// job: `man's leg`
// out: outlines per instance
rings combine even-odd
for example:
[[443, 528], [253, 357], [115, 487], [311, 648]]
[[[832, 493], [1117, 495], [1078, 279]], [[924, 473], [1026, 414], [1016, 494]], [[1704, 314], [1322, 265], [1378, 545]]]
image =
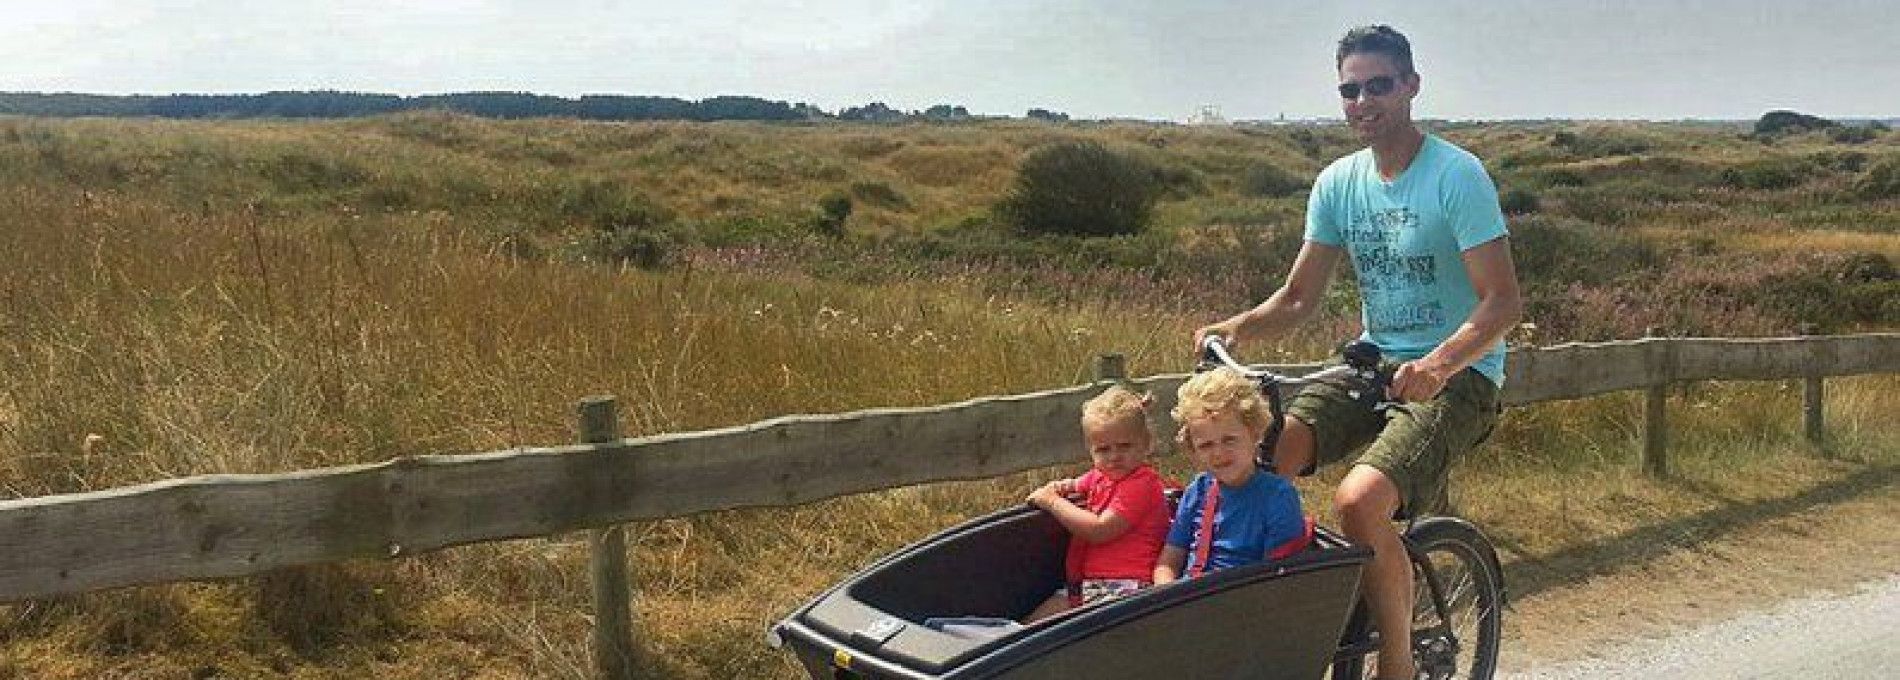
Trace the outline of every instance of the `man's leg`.
[[1316, 439], [1311, 427], [1300, 419], [1288, 416], [1282, 418], [1283, 426], [1279, 439], [1274, 448], [1273, 466], [1278, 474], [1290, 480], [1302, 474], [1314, 465], [1316, 453]]
[[1383, 680], [1411, 680], [1416, 673], [1411, 647], [1411, 631], [1414, 594], [1412, 567], [1392, 518], [1401, 505], [1401, 494], [1395, 483], [1377, 468], [1362, 464], [1353, 466], [1334, 495], [1335, 510], [1345, 534], [1356, 543], [1370, 548], [1375, 553], [1364, 574], [1363, 584], [1367, 602], [1371, 606], [1374, 623], [1381, 635], [1377, 676]]

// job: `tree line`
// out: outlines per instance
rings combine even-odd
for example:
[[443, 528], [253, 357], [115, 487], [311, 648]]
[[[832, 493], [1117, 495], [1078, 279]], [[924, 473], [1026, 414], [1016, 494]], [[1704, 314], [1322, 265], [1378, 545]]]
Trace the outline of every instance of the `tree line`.
[[[586, 95], [574, 98], [519, 92], [468, 92], [413, 96], [337, 91], [280, 91], [255, 94], [106, 95], [77, 93], [0, 92], [0, 115], [67, 117], [89, 116], [187, 118], [330, 118], [364, 116], [423, 110], [441, 110], [492, 118], [562, 117], [594, 120], [789, 121], [830, 119], [881, 122], [920, 120], [956, 121], [975, 118], [962, 106], [942, 104], [909, 113], [878, 102], [847, 108], [833, 114], [806, 102], [790, 103], [748, 96], [719, 96], [695, 101], [662, 96]], [[1067, 115], [1031, 108], [1027, 117], [1049, 120], [1067, 120]]]

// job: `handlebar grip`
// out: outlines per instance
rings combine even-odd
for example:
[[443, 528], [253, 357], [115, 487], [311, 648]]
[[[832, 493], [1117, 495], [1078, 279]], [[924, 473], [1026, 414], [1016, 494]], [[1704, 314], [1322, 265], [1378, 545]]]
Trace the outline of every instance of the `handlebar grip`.
[[1364, 371], [1372, 371], [1377, 369], [1382, 359], [1382, 352], [1376, 344], [1365, 340], [1358, 340], [1348, 344], [1342, 348], [1343, 359], [1346, 364], [1356, 369]]
[[1226, 339], [1219, 335], [1208, 335], [1202, 338], [1199, 359], [1195, 368], [1196, 373], [1207, 371], [1223, 365], [1220, 354], [1225, 348]]

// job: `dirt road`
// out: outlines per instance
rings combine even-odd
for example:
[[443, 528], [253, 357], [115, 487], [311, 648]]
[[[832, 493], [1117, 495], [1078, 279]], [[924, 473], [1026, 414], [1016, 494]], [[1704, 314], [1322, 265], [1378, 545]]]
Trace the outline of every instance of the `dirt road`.
[[1507, 680], [1576, 680], [1605, 678], [1756, 679], [1856, 678], [1900, 678], [1900, 574], [1882, 580], [1866, 583], [1856, 593], [1791, 600], [1769, 609], [1671, 635], [1607, 648], [1594, 658], [1502, 675]]

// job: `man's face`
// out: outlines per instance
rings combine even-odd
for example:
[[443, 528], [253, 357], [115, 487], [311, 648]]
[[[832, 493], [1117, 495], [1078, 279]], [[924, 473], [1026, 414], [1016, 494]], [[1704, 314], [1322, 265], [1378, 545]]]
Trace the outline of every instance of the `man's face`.
[[1348, 56], [1340, 63], [1339, 72], [1343, 112], [1349, 125], [1363, 141], [1370, 143], [1411, 127], [1410, 103], [1418, 91], [1419, 80], [1416, 74], [1403, 74], [1397, 64], [1387, 55], [1375, 53], [1356, 53]]

